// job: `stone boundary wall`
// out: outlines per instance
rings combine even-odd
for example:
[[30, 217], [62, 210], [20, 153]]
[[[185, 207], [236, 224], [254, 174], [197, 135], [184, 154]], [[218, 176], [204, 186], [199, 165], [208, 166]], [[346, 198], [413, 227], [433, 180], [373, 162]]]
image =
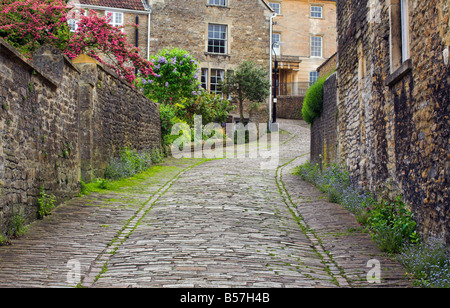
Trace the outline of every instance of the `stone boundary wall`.
[[315, 119], [311, 125], [311, 149], [310, 158], [312, 162], [321, 164], [334, 163], [337, 159], [337, 147], [338, 143], [337, 122], [337, 74], [335, 73], [324, 82], [323, 110], [320, 116]]
[[277, 118], [290, 119], [303, 119], [301, 111], [303, 103], [304, 96], [277, 96]]
[[450, 67], [448, 63], [449, 38], [448, 15], [448, 1], [435, 0], [423, 1], [409, 1], [408, 12], [409, 50], [408, 59], [399, 58], [401, 37], [400, 26], [399, 1], [375, 1], [374, 6], [369, 6], [365, 1], [351, 0], [337, 0], [338, 54], [338, 132], [340, 161], [347, 167], [351, 176], [372, 191], [385, 197], [394, 198], [400, 195], [412, 212], [423, 237], [438, 237], [450, 247], [450, 200], [449, 196], [450, 150], [449, 144], [450, 136], [449, 122], [450, 112]]
[[[38, 201], [41, 186], [49, 194], [54, 194], [57, 198], [57, 204], [79, 194], [81, 177], [88, 179], [94, 169], [100, 174], [110, 156], [116, 153], [120, 147], [126, 146], [139, 149], [150, 148], [161, 145], [159, 114], [158, 107], [106, 69], [96, 64], [74, 64], [60, 52], [46, 45], [36, 52], [33, 61], [28, 61], [12, 47], [0, 39], [0, 94], [1, 98], [0, 117], [0, 235], [4, 235], [11, 227], [11, 221], [18, 217], [25, 218], [25, 224], [37, 219]], [[86, 75], [93, 77], [87, 82]]]

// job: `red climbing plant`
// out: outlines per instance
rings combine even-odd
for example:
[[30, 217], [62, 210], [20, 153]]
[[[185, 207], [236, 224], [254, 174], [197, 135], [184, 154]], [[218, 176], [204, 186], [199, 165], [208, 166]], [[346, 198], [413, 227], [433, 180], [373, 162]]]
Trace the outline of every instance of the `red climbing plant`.
[[72, 33], [68, 24], [68, 20], [74, 18], [75, 11], [62, 0], [23, 0], [19, 1], [5, 0], [0, 3], [0, 36], [16, 48], [26, 57], [31, 59], [34, 51], [42, 45], [47, 44], [54, 46], [63, 51], [71, 60], [82, 54], [87, 54], [112, 69], [122, 78], [131, 83], [135, 80], [136, 68], [143, 77], [153, 75], [152, 63], [139, 55], [139, 49], [126, 42], [126, 36], [119, 27], [112, 26], [109, 22], [109, 16], [100, 16], [94, 11], [90, 11], [86, 14], [77, 14], [77, 29]]

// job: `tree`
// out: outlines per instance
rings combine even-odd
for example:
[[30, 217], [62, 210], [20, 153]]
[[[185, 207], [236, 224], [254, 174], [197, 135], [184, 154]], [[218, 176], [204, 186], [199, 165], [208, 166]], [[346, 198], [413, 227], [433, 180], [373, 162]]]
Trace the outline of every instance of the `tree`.
[[136, 81], [137, 88], [144, 88], [144, 94], [151, 99], [160, 103], [174, 104], [179, 103], [182, 98], [194, 98], [202, 94], [202, 89], [198, 79], [199, 75], [199, 63], [188, 51], [176, 48], [170, 49], [162, 49], [156, 56], [152, 56], [150, 60], [154, 63], [153, 68], [155, 74], [147, 77], [144, 76]]
[[222, 86], [223, 93], [227, 95], [230, 94], [237, 99], [239, 105], [240, 119], [242, 123], [244, 118], [243, 113], [243, 105], [246, 100], [255, 103], [261, 103], [267, 98], [270, 93], [270, 83], [268, 79], [269, 73], [263, 68], [257, 66], [253, 61], [244, 61], [233, 74], [228, 74], [223, 81]]

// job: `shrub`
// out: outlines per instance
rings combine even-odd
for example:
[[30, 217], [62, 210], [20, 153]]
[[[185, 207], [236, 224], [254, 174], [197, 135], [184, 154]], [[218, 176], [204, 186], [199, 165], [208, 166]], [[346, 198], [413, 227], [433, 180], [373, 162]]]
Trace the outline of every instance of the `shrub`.
[[[65, 3], [68, 1], [58, 0], [25, 0], [21, 1], [5, 0], [0, 3], [0, 36], [17, 49], [27, 58], [32, 58], [34, 52], [41, 46], [47, 44], [55, 47], [64, 52], [68, 57], [72, 59], [83, 53], [87, 54], [112, 69], [121, 77], [130, 83], [135, 80], [135, 69], [137, 68], [144, 77], [153, 76], [152, 64], [138, 54], [139, 49], [126, 42], [126, 36], [119, 27], [112, 26], [109, 22], [110, 16], [98, 16], [94, 10], [90, 10], [86, 15], [73, 16], [70, 12], [72, 8]], [[68, 20], [74, 18], [78, 18], [77, 29], [73, 32], [69, 31]], [[103, 61], [101, 55], [108, 57], [108, 62]], [[86, 12], [81, 9], [81, 13]]]
[[19, 50], [25, 57], [30, 58], [35, 50], [44, 44], [48, 44], [56, 47], [62, 50], [66, 45], [70, 35], [70, 31], [67, 22], [67, 16], [69, 9], [64, 0], [25, 0], [21, 1], [11, 0], [5, 0], [0, 3], [0, 37]]
[[151, 60], [154, 64], [153, 67], [154, 75], [147, 75], [137, 79], [135, 83], [137, 87], [143, 89], [145, 95], [151, 99], [160, 103], [174, 104], [178, 102], [183, 98], [188, 98], [196, 96], [200, 94], [202, 89], [198, 79], [199, 70], [198, 63], [193, 56], [183, 49], [174, 48], [172, 49], [163, 49], [155, 56], [151, 56]]
[[323, 87], [325, 80], [326, 82], [327, 77], [322, 77], [317, 80], [307, 91], [305, 95], [302, 108], [302, 117], [307, 123], [312, 124], [313, 120], [321, 114], [323, 106]]
[[175, 105], [175, 110], [177, 117], [181, 119], [191, 127], [194, 125], [194, 115], [202, 115], [202, 124], [205, 125], [209, 123], [222, 123], [227, 121], [229, 112], [235, 107], [230, 106], [230, 101], [223, 99], [218, 95], [212, 94], [204, 91], [201, 94], [195, 97], [181, 99], [181, 102]]

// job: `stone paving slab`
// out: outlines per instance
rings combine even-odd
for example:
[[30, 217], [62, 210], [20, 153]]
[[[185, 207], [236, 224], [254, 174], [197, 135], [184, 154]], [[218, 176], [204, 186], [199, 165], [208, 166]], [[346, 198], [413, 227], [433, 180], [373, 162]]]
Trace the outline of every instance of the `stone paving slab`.
[[[399, 264], [381, 254], [367, 234], [348, 231], [355, 229], [356, 219], [340, 206], [327, 202], [315, 188], [292, 175], [292, 170], [309, 157], [309, 128], [303, 121], [281, 120], [280, 125], [280, 160], [276, 168], [268, 170], [260, 169], [260, 159], [236, 158], [205, 161], [192, 159], [169, 159], [164, 163], [174, 167], [166, 172], [148, 178], [138, 185], [118, 191], [75, 198], [58, 207], [52, 215], [31, 225], [29, 232], [9, 246], [0, 247], [0, 287], [73, 287], [77, 285], [96, 288], [121, 287], [265, 287], [270, 288], [293, 287], [372, 287], [377, 286], [400, 287], [411, 286]], [[378, 285], [369, 284], [366, 279], [368, 261], [375, 258], [380, 261], [382, 268], [382, 283]], [[72, 281], [74, 269], [80, 270], [78, 280]]]

